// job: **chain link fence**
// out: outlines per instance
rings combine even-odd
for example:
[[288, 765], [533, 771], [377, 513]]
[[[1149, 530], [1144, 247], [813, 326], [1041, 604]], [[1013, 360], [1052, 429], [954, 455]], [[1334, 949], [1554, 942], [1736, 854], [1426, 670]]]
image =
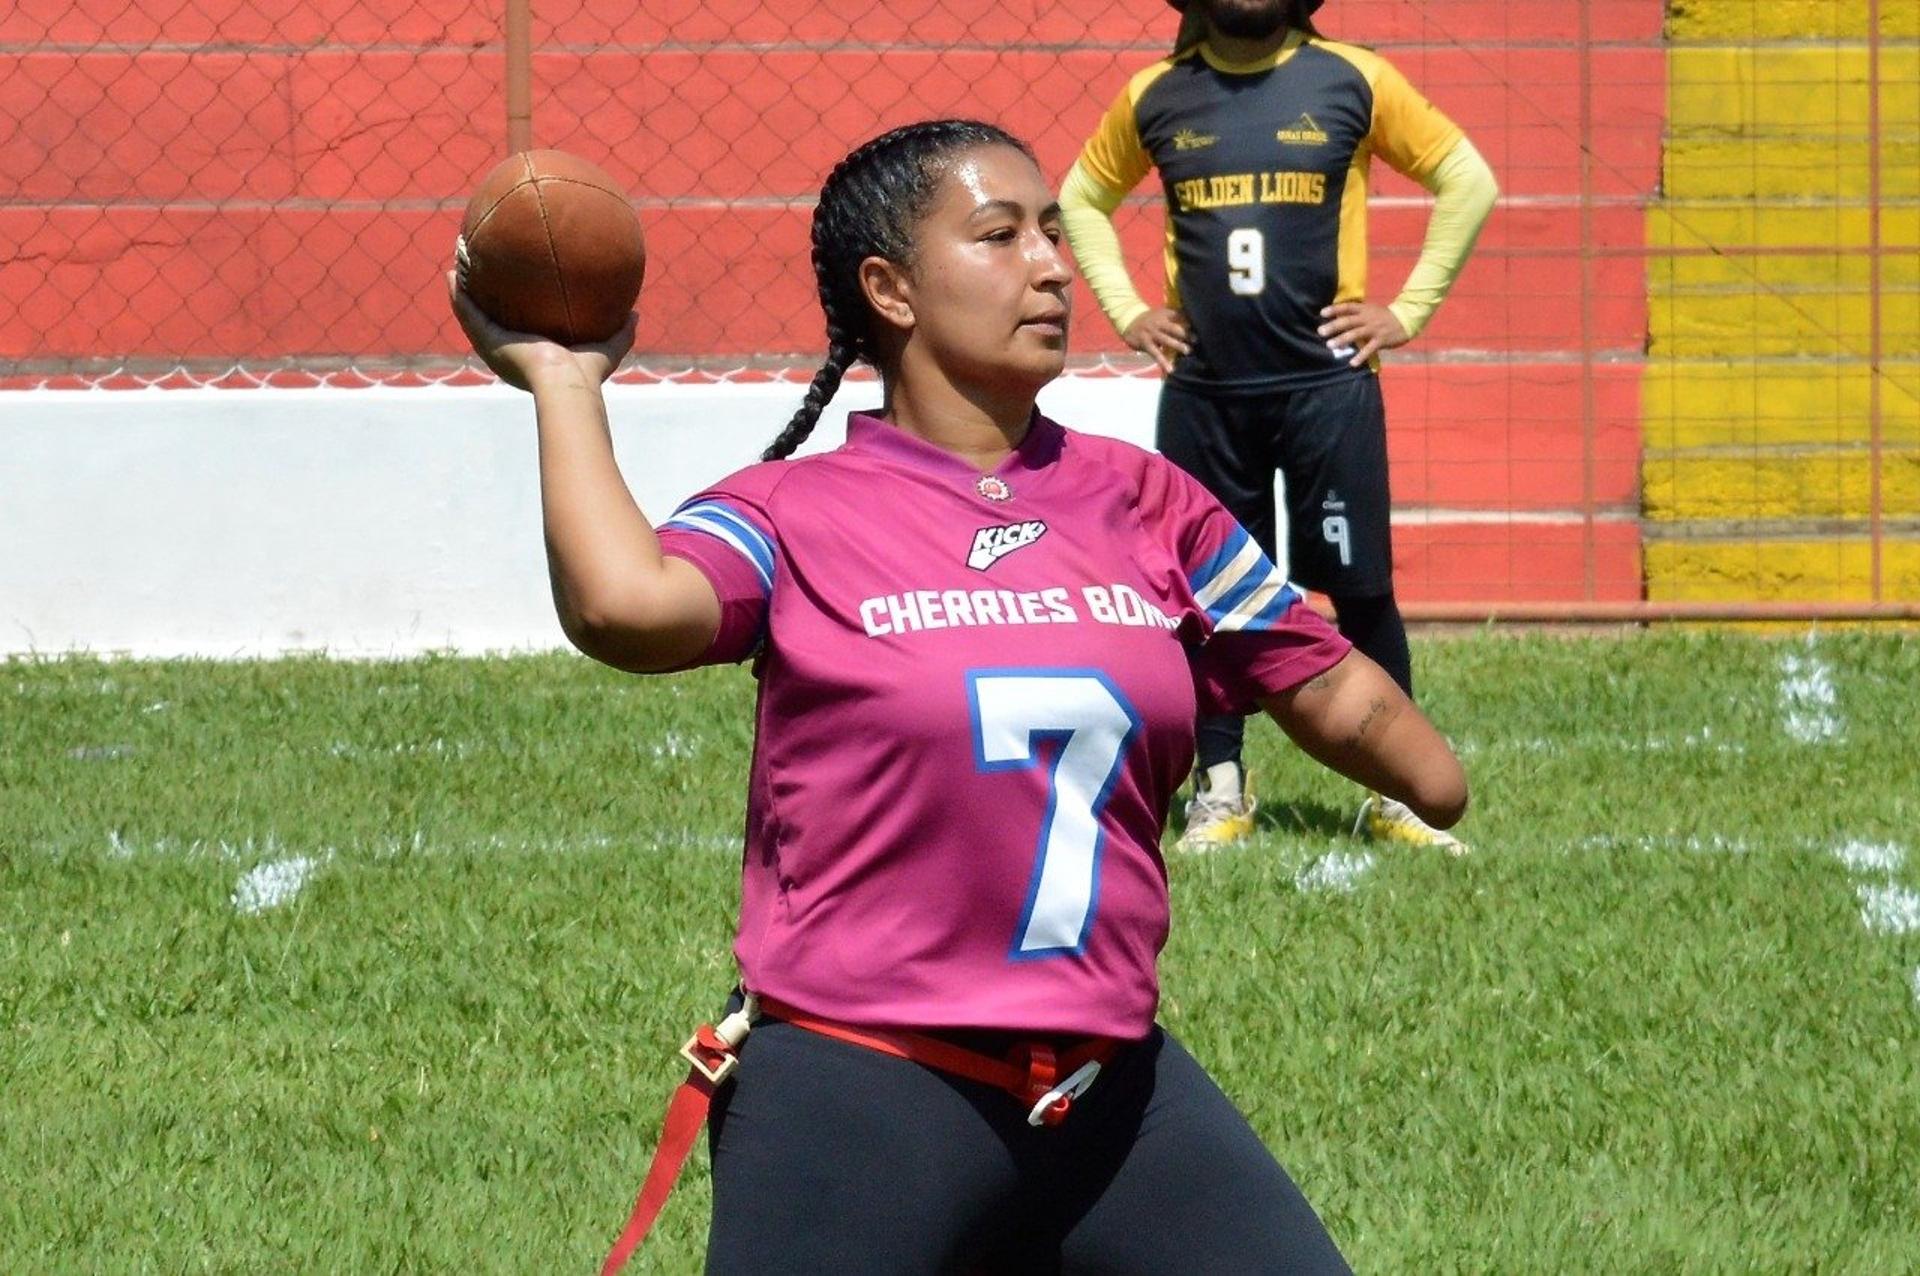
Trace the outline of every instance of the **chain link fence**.
[[[438, 285], [468, 189], [507, 150], [530, 144], [566, 148], [598, 162], [631, 190], [649, 233], [650, 267], [639, 359], [655, 375], [779, 371], [819, 350], [823, 341], [806, 263], [811, 202], [824, 173], [847, 148], [884, 127], [933, 115], [970, 114], [998, 121], [1034, 141], [1051, 173], [1063, 172], [1112, 91], [1170, 45], [1175, 15], [1153, 0], [1118, 6], [1003, 4], [957, 0], [774, 5], [677, 0], [342, 0], [292, 7], [247, 0], [17, 1], [0, 20], [0, 374], [7, 384], [356, 383], [454, 375], [462, 347]], [[1123, 215], [1152, 267], [1150, 209]]]
[[[934, 115], [976, 115], [1026, 137], [1057, 179], [1127, 78], [1171, 47], [1178, 17], [1160, 1], [830, 0], [319, 0], [299, 7], [239, 0], [13, 0], [0, 14], [0, 386], [409, 384], [474, 379], [440, 283], [467, 191], [506, 151], [529, 144], [568, 148], [602, 165], [634, 194], [651, 248], [634, 379], [723, 380], [806, 377], [825, 343], [806, 257], [812, 195], [836, 158], [881, 128]], [[1331, 0], [1316, 19], [1329, 36], [1375, 46], [1468, 132], [1499, 174], [1504, 195], [1461, 282], [1428, 331], [1387, 365], [1399, 560], [1408, 595], [1472, 611], [1527, 602], [1542, 616], [1920, 601], [1920, 6], [1868, 0]], [[1429, 202], [1414, 184], [1379, 170], [1371, 204], [1371, 295], [1389, 298], [1418, 252]], [[1163, 217], [1150, 181], [1117, 218], [1136, 278], [1150, 297], [1159, 288]], [[1074, 359], [1084, 372], [1146, 376], [1081, 290]]]

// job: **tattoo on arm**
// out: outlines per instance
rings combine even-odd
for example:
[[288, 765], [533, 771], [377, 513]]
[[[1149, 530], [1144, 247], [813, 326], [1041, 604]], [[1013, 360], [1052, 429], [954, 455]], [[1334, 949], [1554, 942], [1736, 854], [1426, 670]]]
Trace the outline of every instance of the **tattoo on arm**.
[[1360, 746], [1369, 730], [1389, 709], [1388, 701], [1383, 697], [1375, 697], [1370, 703], [1367, 710], [1355, 728], [1349, 740], [1349, 744], [1354, 747]]
[[1333, 685], [1329, 674], [1323, 673], [1313, 677], [1304, 684], [1304, 689], [1317, 692], [1328, 690]]

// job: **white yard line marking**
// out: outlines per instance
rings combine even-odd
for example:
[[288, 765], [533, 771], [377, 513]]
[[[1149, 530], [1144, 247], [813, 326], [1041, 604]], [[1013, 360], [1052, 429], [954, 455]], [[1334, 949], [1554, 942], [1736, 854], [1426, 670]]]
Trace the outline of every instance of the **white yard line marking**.
[[1333, 891], [1338, 892], [1350, 892], [1355, 889], [1359, 880], [1373, 869], [1377, 861], [1371, 853], [1350, 854], [1334, 851], [1318, 859], [1300, 871], [1295, 878], [1296, 888], [1303, 892]]
[[1463, 740], [1456, 742], [1456, 750], [1466, 756], [1507, 751], [1563, 756], [1586, 750], [1633, 754], [1691, 751], [1743, 755], [1748, 751], [1745, 742], [1717, 738], [1709, 725], [1696, 730], [1679, 735], [1649, 735], [1639, 740], [1624, 739], [1610, 734], [1571, 734], [1559, 737], [1506, 738], [1481, 741]]
[[1920, 893], [1896, 884], [1856, 884], [1862, 924], [1870, 931], [1893, 935], [1904, 935], [1920, 930]]
[[164, 837], [151, 840], [127, 839], [116, 829], [107, 834], [107, 854], [110, 859], [126, 859], [172, 855], [190, 858], [213, 858], [227, 863], [258, 862], [270, 857], [285, 857], [289, 849], [272, 834], [258, 841], [251, 836], [234, 841], [218, 838], [173, 839]]
[[255, 914], [282, 906], [297, 896], [321, 866], [325, 859], [301, 856], [292, 859], [275, 861], [260, 865], [244, 874], [237, 883], [231, 898], [234, 909], [245, 915]]
[[1871, 932], [1899, 935], [1920, 930], [1920, 894], [1899, 883], [1894, 876], [1906, 862], [1906, 849], [1893, 843], [1874, 843], [1852, 840], [1831, 849], [1831, 854], [1846, 867], [1852, 880], [1859, 905], [1862, 925]]
[[[464, 759], [485, 754], [497, 754], [516, 750], [517, 742], [507, 738], [452, 739], [436, 736], [430, 739], [387, 743], [363, 743], [336, 739], [322, 747], [327, 756], [349, 760], [382, 759], [392, 756], [427, 756], [451, 759]], [[668, 729], [660, 741], [650, 746], [650, 755], [656, 758], [682, 759], [697, 756], [702, 748], [700, 736]]]
[[[1920, 931], [1920, 893], [1901, 884], [1895, 877], [1908, 860], [1905, 848], [1894, 843], [1870, 843], [1855, 839], [1831, 848], [1831, 854], [1845, 866], [1853, 883], [1861, 924], [1869, 933], [1900, 936]], [[1920, 966], [1909, 973], [1909, 983], [1916, 1004], [1920, 1006]]]
[[[520, 854], [563, 854], [626, 849], [644, 853], [680, 850], [738, 852], [742, 845], [742, 835], [715, 833], [684, 827], [661, 830], [644, 839], [600, 835], [561, 837], [509, 837], [498, 835], [454, 841], [433, 841], [421, 830], [354, 845], [343, 852], [350, 858], [385, 859], [403, 855]], [[133, 839], [111, 830], [107, 835], [105, 853], [111, 859], [172, 857], [215, 860], [231, 864], [257, 864], [270, 859], [293, 859], [293, 850], [276, 837], [228, 839], [213, 837]], [[41, 849], [52, 855], [84, 853], [89, 849], [45, 844]], [[320, 851], [323, 861], [337, 855], [336, 847]]]
[[1832, 669], [1818, 653], [1810, 637], [1803, 652], [1791, 650], [1781, 653], [1779, 695], [1787, 733], [1800, 743], [1815, 744], [1839, 738], [1843, 732], [1843, 722], [1839, 713]]
[[1754, 848], [1743, 838], [1715, 834], [1705, 837], [1690, 835], [1683, 839], [1646, 835], [1631, 837], [1608, 834], [1596, 834], [1583, 839], [1577, 846], [1582, 850], [1605, 852], [1612, 851], [1636, 851], [1646, 853], [1661, 853], [1677, 849], [1693, 854], [1717, 853], [1735, 855], [1746, 855]]
[[1866, 843], [1855, 840], [1833, 849], [1833, 855], [1855, 874], [1874, 872], [1889, 875], [1899, 870], [1905, 862], [1906, 854], [1902, 847], [1888, 843]]
[[664, 734], [662, 741], [651, 746], [652, 757], [684, 758], [693, 756], [697, 751], [697, 746], [680, 733], [669, 729]]

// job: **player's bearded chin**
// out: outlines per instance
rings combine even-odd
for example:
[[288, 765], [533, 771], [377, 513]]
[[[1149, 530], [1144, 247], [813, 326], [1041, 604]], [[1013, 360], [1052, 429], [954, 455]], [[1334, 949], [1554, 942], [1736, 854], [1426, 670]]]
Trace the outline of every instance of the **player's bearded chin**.
[[1266, 39], [1286, 26], [1292, 5], [1290, 0], [1211, 0], [1207, 7], [1208, 18], [1218, 33], [1229, 37], [1247, 39]]

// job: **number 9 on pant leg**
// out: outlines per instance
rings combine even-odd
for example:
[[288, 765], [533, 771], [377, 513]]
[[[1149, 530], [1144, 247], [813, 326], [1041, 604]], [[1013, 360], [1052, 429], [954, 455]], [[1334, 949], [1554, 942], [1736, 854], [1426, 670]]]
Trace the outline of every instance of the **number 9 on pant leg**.
[[1288, 392], [1287, 418], [1278, 436], [1281, 468], [1284, 472], [1289, 530], [1289, 577], [1302, 584], [1335, 597], [1368, 597], [1392, 592], [1391, 508], [1387, 464], [1384, 410], [1377, 376], [1367, 371], [1326, 384]]

